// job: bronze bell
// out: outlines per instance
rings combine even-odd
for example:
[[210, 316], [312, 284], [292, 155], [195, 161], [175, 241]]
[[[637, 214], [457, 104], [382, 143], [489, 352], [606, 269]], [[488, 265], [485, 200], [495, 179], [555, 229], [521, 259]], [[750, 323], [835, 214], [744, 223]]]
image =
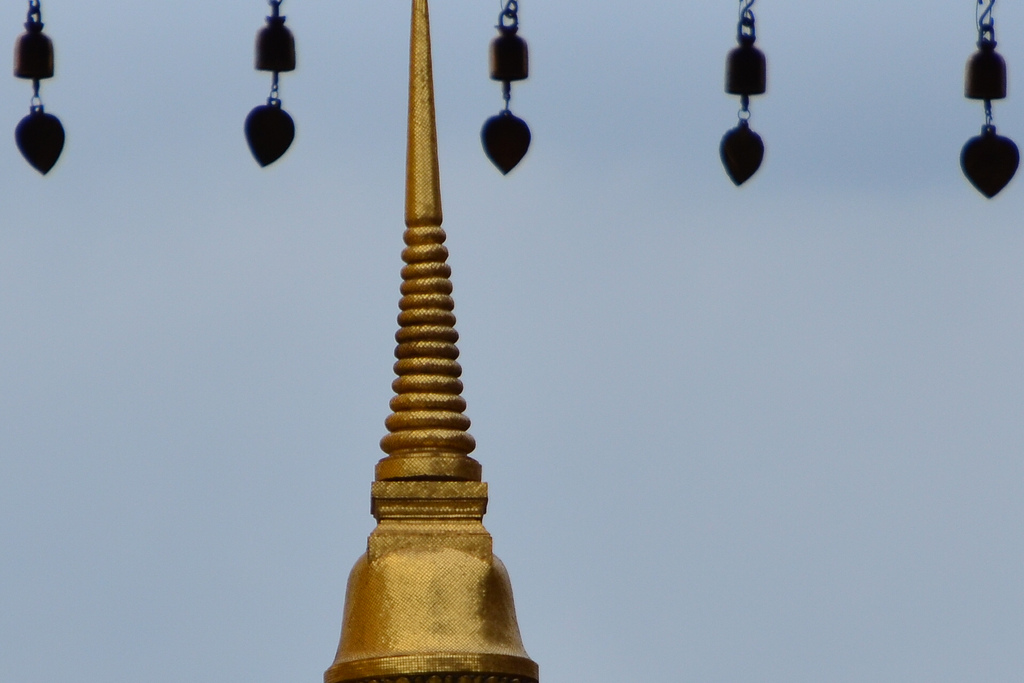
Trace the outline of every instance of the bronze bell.
[[979, 49], [969, 59], [966, 66], [965, 87], [965, 97], [970, 99], [987, 100], [1004, 99], [1007, 93], [1007, 69], [1005, 61], [995, 50], [996, 42], [989, 40], [985, 40], [978, 43]]
[[256, 49], [256, 62], [255, 69], [263, 71], [282, 72], [293, 71], [296, 67], [296, 57], [295, 42], [292, 32], [284, 25], [286, 17], [274, 16], [267, 19], [267, 25], [260, 30], [257, 36]]
[[726, 92], [735, 95], [759, 95], [766, 92], [766, 59], [762, 51], [754, 46], [754, 38], [744, 35], [740, 40], [740, 45], [730, 52], [727, 59], [726, 84]]
[[500, 26], [500, 35], [491, 42], [490, 61], [491, 79], [506, 82], [524, 80], [528, 78], [529, 67], [528, 48], [526, 42], [517, 35], [517, 27], [510, 27]]
[[37, 80], [52, 78], [54, 74], [54, 50], [52, 40], [42, 32], [43, 24], [38, 22], [30, 22], [25, 24], [27, 31], [18, 38], [15, 47], [15, 58], [14, 75], [19, 78]]

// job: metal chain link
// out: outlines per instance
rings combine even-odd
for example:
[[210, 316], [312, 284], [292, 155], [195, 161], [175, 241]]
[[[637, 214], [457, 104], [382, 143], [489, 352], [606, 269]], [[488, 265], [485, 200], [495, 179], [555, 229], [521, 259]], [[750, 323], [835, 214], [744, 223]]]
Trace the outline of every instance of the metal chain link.
[[745, 95], [741, 95], [741, 106], [737, 113], [738, 119], [741, 121], [746, 122], [750, 120], [752, 116], [749, 107], [749, 96]]
[[752, 41], [756, 39], [755, 19], [752, 8], [756, 0], [740, 0], [739, 21], [737, 32], [738, 38], [741, 42], [745, 39]]
[[27, 19], [29, 23], [42, 24], [42, 17], [40, 0], [29, 0]]
[[272, 82], [270, 94], [268, 100], [268, 104], [279, 106], [281, 104], [279, 84], [279, 73], [275, 71], [272, 76]]
[[978, 0], [978, 5], [976, 8], [976, 17], [978, 25], [979, 39], [979, 46], [983, 43], [995, 43], [995, 33], [993, 13], [995, 0]]
[[518, 4], [517, 0], [507, 0], [507, 1], [499, 17], [499, 28], [510, 30], [517, 29], [519, 24], [518, 17]]

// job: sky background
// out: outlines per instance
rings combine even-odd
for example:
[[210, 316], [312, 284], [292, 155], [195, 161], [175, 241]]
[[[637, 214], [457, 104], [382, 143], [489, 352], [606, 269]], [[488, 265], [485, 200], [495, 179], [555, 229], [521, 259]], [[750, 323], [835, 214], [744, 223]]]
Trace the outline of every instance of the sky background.
[[[500, 85], [487, 79], [487, 51], [500, 6], [496, 0], [435, 0], [431, 8], [443, 192], [469, 414], [492, 497], [486, 523], [511, 574], [524, 641], [547, 683], [665, 679], [700, 682], [1013, 682], [1024, 677], [1024, 188], [1019, 179], [988, 202], [960, 174], [959, 149], [983, 125], [982, 104], [963, 100], [963, 68], [976, 40], [973, 2], [758, 2], [758, 37], [769, 63], [769, 93], [752, 102], [752, 125], [768, 146], [761, 172], [737, 190], [720, 167], [718, 141], [736, 122], [737, 99], [723, 93], [724, 60], [735, 43], [736, 3], [521, 2], [521, 34], [531, 45], [531, 80], [514, 87], [512, 107], [533, 129], [533, 148], [518, 170], [502, 178], [479, 149], [479, 126], [501, 107]], [[287, 0], [282, 6], [299, 44], [299, 70], [282, 78], [282, 98], [299, 131], [287, 157], [264, 171], [250, 157], [241, 129], [248, 110], [266, 100], [270, 78], [252, 69], [252, 41], [269, 9], [262, 0], [156, 2], [43, 0], [44, 21], [57, 49], [57, 79], [43, 83], [43, 101], [68, 130], [64, 157], [45, 179], [20, 159], [12, 130], [29, 109], [30, 83], [0, 79], [0, 179], [0, 681], [317, 683], [337, 648], [347, 574], [370, 533], [369, 488], [390, 396], [402, 236], [409, 1]], [[1010, 70], [1010, 97], [994, 107], [999, 132], [1024, 143], [1024, 6], [999, 2], [995, 30]], [[27, 2], [4, 2], [0, 27], [10, 45], [22, 30]]]

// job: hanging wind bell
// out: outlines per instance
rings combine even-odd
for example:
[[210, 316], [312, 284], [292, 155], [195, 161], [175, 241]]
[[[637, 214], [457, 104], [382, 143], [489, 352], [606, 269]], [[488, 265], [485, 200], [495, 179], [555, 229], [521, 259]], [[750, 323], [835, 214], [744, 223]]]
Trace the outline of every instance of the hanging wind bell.
[[272, 85], [267, 104], [258, 106], [249, 113], [245, 123], [245, 131], [250, 150], [261, 167], [271, 164], [281, 157], [289, 148], [293, 141], [295, 133], [294, 122], [288, 113], [283, 110], [279, 94], [279, 73], [293, 71], [296, 67], [296, 54], [294, 37], [285, 24], [285, 17], [280, 15], [281, 0], [268, 0], [272, 8], [272, 15], [267, 18], [267, 25], [258, 32], [256, 42], [255, 69], [272, 72]]
[[1007, 72], [1005, 60], [995, 51], [996, 45], [993, 14], [995, 0], [978, 0], [978, 7], [985, 7], [977, 16], [979, 39], [977, 44], [978, 50], [967, 61], [965, 80], [965, 98], [984, 100], [985, 122], [980, 135], [970, 139], [961, 150], [961, 166], [965, 175], [975, 188], [988, 198], [992, 198], [1002, 190], [1014, 176], [1019, 162], [1019, 152], [1014, 142], [1008, 138], [997, 135], [992, 113], [992, 100], [1005, 98], [1007, 93]]
[[24, 157], [36, 170], [45, 175], [53, 168], [61, 154], [65, 141], [65, 132], [58, 118], [45, 112], [39, 93], [41, 80], [54, 77], [54, 51], [52, 41], [42, 31], [43, 27], [40, 0], [29, 0], [28, 17], [25, 25], [26, 31], [16, 40], [14, 74], [18, 78], [33, 80], [33, 95], [30, 106], [30, 113], [20, 121], [15, 132], [17, 146]]
[[518, 35], [518, 0], [508, 0], [499, 18], [498, 37], [492, 41], [490, 49], [490, 79], [502, 81], [505, 106], [502, 112], [486, 121], [481, 132], [483, 146], [487, 156], [503, 174], [507, 174], [520, 162], [527, 152], [531, 141], [531, 133], [525, 121], [513, 115], [509, 108], [511, 96], [511, 82], [528, 79], [528, 50], [526, 42]]
[[756, 0], [740, 0], [740, 18], [737, 31], [738, 46], [728, 54], [726, 74], [726, 93], [741, 96], [741, 108], [738, 114], [739, 124], [722, 138], [720, 149], [720, 155], [726, 171], [732, 181], [738, 186], [754, 175], [760, 166], [764, 155], [764, 146], [761, 137], [749, 128], [749, 96], [766, 93], [766, 57], [754, 44], [756, 39], [755, 18], [751, 8]]

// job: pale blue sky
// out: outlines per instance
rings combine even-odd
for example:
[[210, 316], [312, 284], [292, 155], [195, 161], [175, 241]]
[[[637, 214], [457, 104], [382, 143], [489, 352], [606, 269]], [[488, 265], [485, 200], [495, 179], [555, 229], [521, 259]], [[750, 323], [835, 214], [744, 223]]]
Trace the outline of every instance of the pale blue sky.
[[[958, 151], [983, 123], [982, 105], [962, 99], [963, 66], [976, 41], [973, 2], [757, 2], [759, 44], [769, 57], [769, 94], [753, 101], [753, 124], [769, 149], [760, 173], [737, 190], [718, 162], [718, 140], [735, 123], [736, 99], [722, 93], [724, 58], [735, 42], [735, 3], [521, 2], [521, 33], [531, 45], [532, 78], [514, 89], [513, 110], [532, 125], [534, 147], [519, 169], [503, 178], [480, 152], [479, 127], [501, 107], [500, 86], [486, 79], [486, 50], [498, 12], [498, 1], [434, 0], [431, 6], [444, 200], [469, 413], [492, 496], [487, 524], [512, 577], [524, 640], [546, 683], [619, 680], [951, 683], [1018, 681], [1024, 671], [1024, 231], [1020, 180], [987, 202], [961, 176]], [[268, 9], [262, 0], [152, 2], [42, 0], [47, 31], [57, 45], [57, 78], [44, 84], [43, 100], [68, 130], [64, 158], [45, 180], [24, 164], [13, 144], [13, 127], [28, 110], [29, 84], [0, 78], [2, 212], [0, 235], [0, 682], [36, 683], [69, 676], [77, 682], [316, 683], [334, 658], [347, 574], [370, 532], [369, 487], [388, 410], [402, 230], [409, 2], [286, 0], [282, 8], [299, 42], [299, 71], [282, 77], [282, 97], [299, 130], [289, 155], [264, 171], [250, 158], [241, 130], [246, 113], [266, 98], [270, 77], [252, 71], [252, 40]], [[995, 108], [998, 131], [1024, 144], [1024, 110], [1017, 89], [1024, 64], [1024, 8], [999, 2], [996, 33], [1010, 68], [1010, 97]], [[25, 2], [7, 2], [0, 23], [11, 45], [24, 22]]]

